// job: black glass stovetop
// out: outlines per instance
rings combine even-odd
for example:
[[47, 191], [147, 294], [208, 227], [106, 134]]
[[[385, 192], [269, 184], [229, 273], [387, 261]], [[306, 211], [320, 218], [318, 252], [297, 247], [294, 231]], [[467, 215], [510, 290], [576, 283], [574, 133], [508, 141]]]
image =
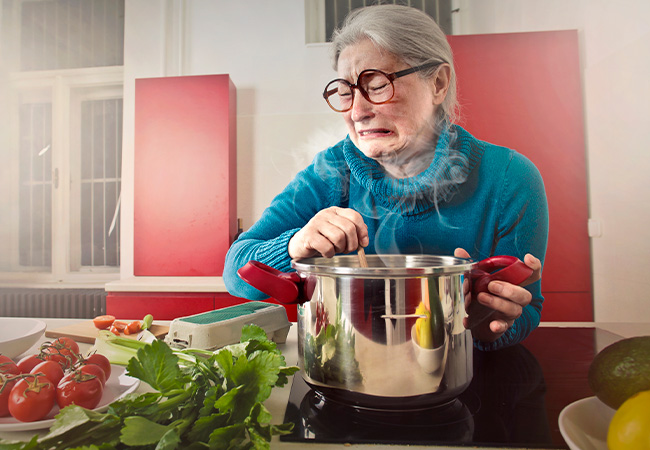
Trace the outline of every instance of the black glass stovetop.
[[299, 374], [294, 377], [284, 421], [294, 424], [293, 433], [281, 437], [282, 441], [332, 443], [357, 443], [425, 445], [486, 446], [540, 448], [568, 448], [559, 430], [558, 417], [563, 408], [574, 401], [593, 395], [587, 383], [588, 368], [599, 348], [615, 341], [620, 337], [606, 331], [592, 328], [571, 328], [539, 327], [522, 344], [492, 352], [474, 351], [474, 374], [470, 386], [459, 398], [447, 404], [428, 409], [413, 411], [381, 411], [356, 408], [327, 399], [310, 389]]

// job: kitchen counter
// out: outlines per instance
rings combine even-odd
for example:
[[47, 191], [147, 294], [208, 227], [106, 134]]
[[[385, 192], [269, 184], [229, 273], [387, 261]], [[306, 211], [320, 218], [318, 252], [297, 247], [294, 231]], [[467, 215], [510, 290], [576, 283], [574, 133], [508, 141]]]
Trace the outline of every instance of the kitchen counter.
[[[594, 343], [594, 351], [598, 351], [622, 337], [630, 337], [640, 335], [650, 335], [650, 323], [584, 323], [544, 323], [540, 325], [540, 333], [554, 333], [561, 334], [568, 331], [574, 330], [595, 329], [603, 331], [595, 334]], [[291, 394], [292, 385], [291, 380], [284, 388], [274, 388], [266, 406], [272, 414], [274, 424], [283, 422], [289, 398]], [[293, 449], [304, 448], [306, 444], [311, 448], [317, 449], [322, 447], [333, 448], [350, 445], [345, 443], [293, 442], [285, 441], [275, 437], [270, 448], [277, 449]], [[278, 345], [286, 359], [288, 365], [297, 364], [298, 359], [297, 342], [297, 327], [294, 323], [289, 333], [286, 343]], [[27, 440], [32, 436], [33, 432], [2, 432], [0, 437], [6, 439]], [[44, 319], [49, 329], [56, 328], [74, 323], [79, 319]], [[405, 448], [409, 445], [403, 445], [369, 444], [353, 444], [359, 448], [384, 449]], [[460, 448], [457, 446], [440, 446], [435, 448], [445, 449]], [[34, 353], [39, 343], [26, 353]], [[549, 428], [557, 428], [557, 423], [549, 423]], [[82, 344], [82, 350], [88, 349], [90, 345]], [[142, 391], [146, 390], [146, 386], [140, 386], [137, 390]], [[497, 447], [481, 446], [481, 448], [504, 448], [501, 446]], [[549, 446], [548, 448], [563, 448], [560, 446]], [[553, 395], [552, 389], [546, 395]], [[511, 446], [508, 448], [525, 448]], [[548, 379], [549, 384], [553, 381]], [[554, 374], [550, 374], [551, 379]]]
[[[584, 378], [588, 364], [596, 353], [619, 339], [642, 335], [650, 335], [650, 323], [629, 323], [549, 322], [540, 324], [539, 330], [527, 340], [526, 345], [533, 354], [544, 353], [537, 358], [543, 370], [546, 384], [541, 397], [542, 403], [546, 399], [549, 418], [548, 433], [553, 436], [554, 443], [547, 446], [536, 444], [529, 447], [512, 445], [477, 445], [469, 444], [426, 446], [428, 448], [449, 449], [468, 448], [486, 448], [490, 449], [511, 448], [516, 449], [539, 448], [567, 448], [560, 434], [557, 417], [562, 408], [573, 401], [593, 395]], [[377, 443], [340, 442], [336, 443], [316, 442], [287, 442], [277, 438], [271, 448], [295, 449], [302, 448], [336, 447], [353, 444], [355, 448], [381, 449], [412, 448], [410, 444], [387, 444], [378, 439]], [[268, 401], [267, 406], [277, 420], [281, 420], [282, 414], [286, 409], [287, 396], [292, 387], [288, 384], [285, 388], [276, 390]], [[296, 337], [296, 327], [293, 326], [286, 345], [281, 347], [288, 363], [297, 358]], [[565, 361], [575, 356], [577, 351], [583, 351], [586, 344], [591, 355], [586, 354], [575, 364]], [[557, 346], [565, 347], [567, 351], [552, 352]], [[347, 433], [342, 427], [337, 429], [339, 433]], [[557, 335], [557, 339], [547, 339], [552, 335]], [[570, 379], [566, 386], [562, 384], [566, 379]], [[502, 425], [495, 421], [491, 426]], [[571, 341], [575, 336], [576, 342]]]

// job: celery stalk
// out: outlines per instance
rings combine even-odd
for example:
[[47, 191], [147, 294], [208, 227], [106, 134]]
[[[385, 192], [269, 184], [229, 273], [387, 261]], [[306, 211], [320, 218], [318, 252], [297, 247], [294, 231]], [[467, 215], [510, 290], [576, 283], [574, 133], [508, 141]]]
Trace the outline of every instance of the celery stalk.
[[100, 330], [99, 336], [95, 341], [94, 347], [90, 350], [89, 354], [95, 353], [99, 353], [107, 357], [112, 364], [127, 366], [129, 360], [137, 354], [137, 350], [147, 345], [147, 342], [118, 336], [106, 330]]

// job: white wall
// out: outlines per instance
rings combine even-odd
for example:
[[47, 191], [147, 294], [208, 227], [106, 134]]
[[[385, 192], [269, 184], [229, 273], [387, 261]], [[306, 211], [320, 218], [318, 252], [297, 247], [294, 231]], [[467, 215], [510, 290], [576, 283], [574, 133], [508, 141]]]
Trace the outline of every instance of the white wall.
[[[163, 76], [229, 73], [238, 91], [238, 215], [248, 228], [293, 175], [310, 161], [313, 154], [345, 136], [340, 118], [328, 109], [321, 96], [323, 86], [335, 75], [329, 64], [327, 45], [305, 45], [304, 0], [250, 0], [246, 2], [223, 0], [126, 0], [123, 203], [122, 216], [122, 279], [132, 275], [133, 221], [133, 82], [135, 78]], [[625, 321], [650, 320], [650, 302], [645, 301], [650, 282], [645, 273], [650, 266], [650, 192], [648, 178], [650, 154], [644, 151], [650, 135], [650, 3], [646, 0], [609, 1], [599, 0], [458, 0], [460, 9], [455, 20], [461, 34], [579, 29], [583, 75], [590, 209], [590, 216], [600, 222], [603, 236], [592, 239], [596, 320]]]

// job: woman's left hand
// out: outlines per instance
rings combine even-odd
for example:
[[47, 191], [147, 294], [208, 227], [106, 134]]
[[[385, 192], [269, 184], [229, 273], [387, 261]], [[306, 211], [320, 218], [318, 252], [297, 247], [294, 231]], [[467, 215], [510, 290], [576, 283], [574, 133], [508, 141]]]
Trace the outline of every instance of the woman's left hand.
[[[473, 300], [469, 291], [469, 286], [465, 284], [466, 308], [474, 300], [496, 311], [489, 318], [472, 329], [473, 337], [484, 342], [492, 342], [499, 338], [514, 322], [522, 313], [523, 308], [531, 302], [532, 296], [530, 292], [523, 287], [536, 281], [541, 278], [541, 260], [528, 253], [524, 259], [524, 263], [534, 271], [531, 275], [521, 286], [501, 281], [493, 281], [488, 284], [488, 292], [482, 292]], [[454, 251], [454, 256], [464, 258], [471, 257], [464, 249], [459, 248]], [[464, 324], [467, 328], [468, 318], [464, 318]]]

